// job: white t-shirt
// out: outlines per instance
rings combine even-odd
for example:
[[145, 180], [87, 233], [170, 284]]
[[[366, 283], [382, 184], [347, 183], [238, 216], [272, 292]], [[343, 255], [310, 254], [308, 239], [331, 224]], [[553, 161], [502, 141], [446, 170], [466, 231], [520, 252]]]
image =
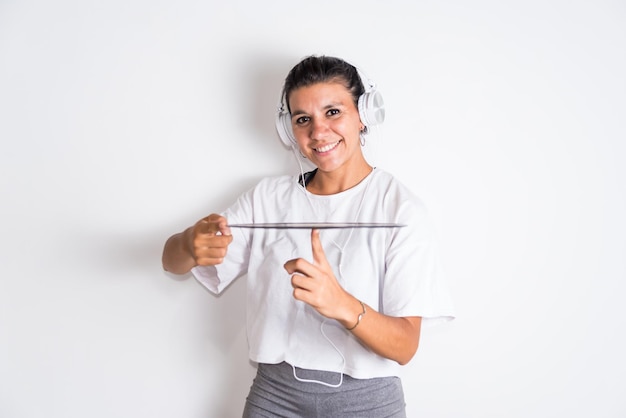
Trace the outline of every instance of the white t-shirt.
[[[454, 312], [445, 281], [438, 264], [433, 232], [422, 202], [387, 172], [377, 169], [355, 187], [334, 195], [312, 195], [298, 183], [296, 176], [267, 177], [243, 195], [223, 214], [230, 223], [307, 222], [378, 222], [406, 224], [401, 228], [379, 228], [327, 229], [321, 231], [321, 240], [326, 255], [339, 282], [345, 290], [377, 311], [392, 316], [422, 316], [424, 326], [433, 321], [453, 318]], [[293, 298], [290, 276], [283, 267], [286, 261], [299, 257], [312, 261], [310, 229], [248, 229], [232, 228], [233, 239], [223, 263], [217, 266], [195, 267], [192, 271], [197, 280], [214, 293], [220, 293], [235, 279], [247, 273], [247, 331], [250, 359], [255, 362], [276, 363], [284, 361], [301, 368], [339, 372], [358, 378], [397, 376], [399, 366], [396, 362], [374, 354], [338, 322], [324, 317], [308, 305]]]

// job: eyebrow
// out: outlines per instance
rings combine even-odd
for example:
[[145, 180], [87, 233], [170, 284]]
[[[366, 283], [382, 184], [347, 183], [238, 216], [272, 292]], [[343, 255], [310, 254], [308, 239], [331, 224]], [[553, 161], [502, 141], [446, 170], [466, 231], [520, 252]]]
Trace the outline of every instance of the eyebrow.
[[[332, 109], [332, 108], [345, 107], [345, 106], [346, 105], [341, 102], [333, 102], [326, 105], [321, 109], [325, 110]], [[295, 109], [297, 110], [292, 110], [291, 115], [292, 117], [297, 115], [308, 114], [308, 113], [303, 110]]]

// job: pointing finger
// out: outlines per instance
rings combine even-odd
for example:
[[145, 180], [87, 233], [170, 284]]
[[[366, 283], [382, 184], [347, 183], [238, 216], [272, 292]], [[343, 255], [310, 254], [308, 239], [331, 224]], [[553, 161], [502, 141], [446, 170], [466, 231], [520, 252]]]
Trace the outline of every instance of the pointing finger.
[[321, 243], [320, 236], [320, 230], [314, 228], [311, 232], [311, 239], [313, 260], [316, 265], [326, 265], [328, 264], [323, 247]]
[[218, 225], [218, 230], [221, 235], [225, 235], [229, 236], [232, 235], [230, 227], [228, 225], [226, 218], [222, 218], [219, 220]]

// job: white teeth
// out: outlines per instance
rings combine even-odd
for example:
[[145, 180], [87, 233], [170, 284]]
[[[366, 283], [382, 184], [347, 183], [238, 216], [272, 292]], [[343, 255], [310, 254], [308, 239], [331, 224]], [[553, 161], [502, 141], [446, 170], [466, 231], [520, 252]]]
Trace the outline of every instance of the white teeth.
[[325, 147], [316, 148], [314, 149], [318, 152], [323, 153], [329, 151], [334, 148], [339, 144], [339, 140], [338, 142], [324, 146]]

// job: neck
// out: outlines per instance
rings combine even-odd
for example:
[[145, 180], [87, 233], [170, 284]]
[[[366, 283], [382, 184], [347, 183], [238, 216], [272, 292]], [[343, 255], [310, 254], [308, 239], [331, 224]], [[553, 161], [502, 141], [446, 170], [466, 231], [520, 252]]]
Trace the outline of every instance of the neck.
[[307, 189], [311, 194], [326, 195], [336, 194], [352, 188], [356, 186], [372, 172], [373, 168], [367, 163], [356, 169], [358, 170], [351, 169], [349, 173], [337, 170], [330, 172], [325, 172], [318, 169], [316, 173], [307, 186]]

